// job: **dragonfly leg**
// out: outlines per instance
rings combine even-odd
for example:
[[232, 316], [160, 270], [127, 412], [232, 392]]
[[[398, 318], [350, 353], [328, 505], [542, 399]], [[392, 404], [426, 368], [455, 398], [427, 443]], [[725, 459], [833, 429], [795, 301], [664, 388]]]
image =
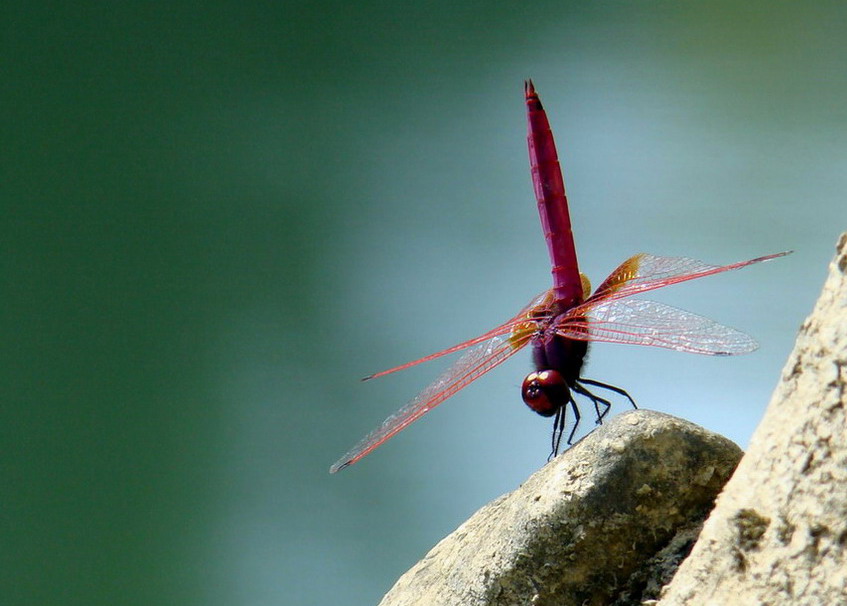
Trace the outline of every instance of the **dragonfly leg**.
[[574, 425], [569, 435], [567, 442], [568, 446], [572, 445], [573, 439], [575, 434], [581, 418], [576, 402], [571, 395], [569, 402], [574, 413], [575, 419]]
[[[573, 390], [580, 394], [585, 396], [591, 400], [594, 405], [597, 416], [596, 424], [602, 424], [603, 419], [609, 411], [611, 407], [611, 402], [592, 393], [582, 386], [577, 383], [574, 383]], [[603, 404], [603, 411], [600, 410], [600, 404]]]
[[557, 410], [554, 422], [554, 428], [552, 438], [552, 448], [551, 453], [548, 458], [548, 462], [554, 458], [558, 454], [560, 447], [566, 424], [566, 418], [567, 406], [570, 405], [574, 413], [575, 419], [574, 425], [567, 440], [568, 446], [572, 445], [573, 438], [577, 429], [581, 416], [575, 401], [571, 395], [569, 401]]
[[628, 393], [628, 392], [620, 388], [604, 383], [594, 380], [586, 379], [580, 377], [579, 380], [580, 382], [599, 387], [612, 391], [621, 395], [627, 398], [635, 410], [638, 408], [632, 397]]
[[[579, 383], [583, 383], [609, 390], [625, 397], [636, 410], [638, 408], [632, 397], [623, 389], [597, 381], [589, 379], [580, 378], [570, 387], [573, 391], [590, 399], [594, 406], [597, 417], [596, 423], [601, 425], [603, 420], [610, 410], [612, 405], [610, 401], [593, 393]], [[571, 394], [568, 401], [555, 412], [554, 425], [551, 443], [551, 453], [548, 458], [548, 462], [558, 454], [566, 423], [566, 407], [570, 406], [574, 414], [575, 421], [567, 440], [568, 446], [572, 445], [581, 417], [576, 401]]]
[[555, 414], [552, 436], [551, 443], [551, 452], [547, 459], [549, 463], [558, 453], [563, 432], [566, 420], [566, 409], [564, 405], [558, 408]]

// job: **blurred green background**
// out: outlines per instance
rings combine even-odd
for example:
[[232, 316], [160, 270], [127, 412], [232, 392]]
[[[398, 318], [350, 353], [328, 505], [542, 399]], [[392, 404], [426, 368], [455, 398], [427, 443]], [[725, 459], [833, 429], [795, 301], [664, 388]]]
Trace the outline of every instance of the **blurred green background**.
[[616, 345], [595, 345], [586, 375], [626, 387], [642, 406], [689, 418], [745, 445], [765, 407], [799, 327], [820, 290], [838, 233], [847, 229], [847, 40], [845, 3], [499, 2], [212, 3], [8, 3], [2, 10], [2, 347], [0, 592], [4, 604], [159, 604], [236, 605], [375, 604], [398, 576], [481, 505], [514, 487], [546, 461], [550, 423], [526, 410], [518, 394], [529, 356], [516, 357], [350, 469], [330, 477], [327, 466], [443, 369], [441, 361], [365, 385], [359, 377], [465, 340], [504, 320], [550, 283], [549, 267], [531, 189], [526, 150], [522, 80], [533, 77], [558, 138], [582, 268], [597, 283], [620, 261], [639, 250], [724, 263], [795, 248], [788, 259], [654, 293], [654, 298], [707, 315], [755, 335], [762, 349], [746, 357], [716, 359]]

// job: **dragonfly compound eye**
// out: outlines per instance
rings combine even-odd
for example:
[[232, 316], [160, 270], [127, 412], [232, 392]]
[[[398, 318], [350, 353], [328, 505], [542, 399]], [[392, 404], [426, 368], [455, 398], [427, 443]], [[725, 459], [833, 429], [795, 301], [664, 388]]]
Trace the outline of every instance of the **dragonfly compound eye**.
[[547, 417], [553, 416], [561, 406], [567, 403], [570, 397], [569, 389], [563, 376], [557, 370], [543, 370], [529, 373], [522, 383], [522, 397], [527, 406], [540, 415]]

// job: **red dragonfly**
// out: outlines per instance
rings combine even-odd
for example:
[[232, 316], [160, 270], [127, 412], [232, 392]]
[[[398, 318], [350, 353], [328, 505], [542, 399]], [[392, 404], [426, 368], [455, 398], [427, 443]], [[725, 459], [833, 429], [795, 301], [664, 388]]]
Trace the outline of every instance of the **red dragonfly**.
[[685, 257], [664, 257], [641, 253], [624, 261], [592, 294], [588, 279], [579, 272], [563, 179], [553, 136], [544, 110], [531, 80], [524, 83], [528, 120], [528, 144], [532, 179], [542, 225], [552, 265], [553, 288], [538, 295], [511, 319], [479, 336], [429, 356], [371, 375], [366, 380], [390, 374], [461, 350], [467, 350], [450, 368], [330, 467], [331, 474], [353, 464], [445, 400], [525, 347], [531, 345], [535, 369], [522, 383], [522, 398], [530, 408], [544, 417], [555, 417], [551, 458], [558, 452], [569, 405], [576, 420], [567, 441], [570, 445], [581, 417], [573, 393], [586, 397], [593, 403], [599, 424], [612, 405], [608, 400], [592, 393], [585, 385], [609, 390], [623, 396], [635, 407], [635, 403], [625, 390], [580, 376], [589, 341], [655, 346], [705, 355], [733, 355], [751, 352], [759, 346], [749, 335], [701, 316], [654, 301], [631, 299], [632, 295], [786, 256], [791, 250], [718, 267]]

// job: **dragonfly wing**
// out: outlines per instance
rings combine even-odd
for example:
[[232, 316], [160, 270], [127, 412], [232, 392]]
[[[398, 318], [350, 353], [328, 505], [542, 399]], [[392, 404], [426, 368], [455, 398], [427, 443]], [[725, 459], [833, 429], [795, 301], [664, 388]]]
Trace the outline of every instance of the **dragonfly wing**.
[[791, 250], [723, 266], [710, 265], [698, 260], [682, 257], [664, 257], [641, 253], [631, 257], [614, 270], [583, 305], [588, 305], [599, 300], [619, 299], [674, 284], [723, 272], [737, 269], [790, 254]]
[[369, 434], [330, 468], [330, 473], [334, 473], [356, 462], [426, 413], [490, 370], [502, 363], [528, 343], [531, 337], [529, 333], [521, 334], [520, 338], [496, 336], [467, 350], [453, 365], [405, 406], [389, 417], [377, 428]]
[[407, 363], [367, 376], [362, 380], [369, 380], [409, 368], [417, 365], [467, 348], [488, 341], [494, 337], [512, 333], [517, 327], [527, 322], [530, 312], [544, 303], [552, 303], [552, 289], [548, 289], [535, 297], [511, 319], [479, 336], [446, 349]]
[[731, 355], [747, 353], [756, 350], [759, 344], [747, 334], [699, 315], [658, 302], [634, 299], [618, 300], [611, 299], [581, 311], [577, 307], [561, 317], [555, 330], [558, 335], [576, 340], [595, 341], [653, 346], [693, 353], [712, 355]]

